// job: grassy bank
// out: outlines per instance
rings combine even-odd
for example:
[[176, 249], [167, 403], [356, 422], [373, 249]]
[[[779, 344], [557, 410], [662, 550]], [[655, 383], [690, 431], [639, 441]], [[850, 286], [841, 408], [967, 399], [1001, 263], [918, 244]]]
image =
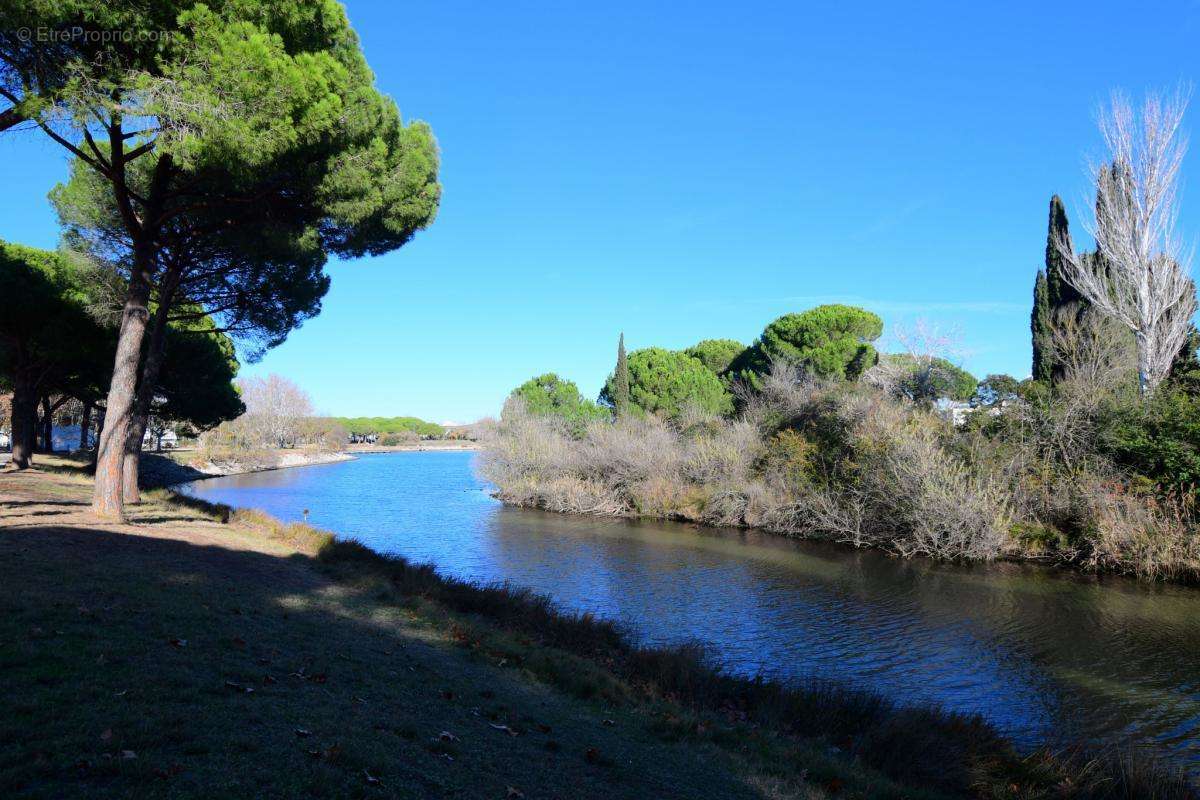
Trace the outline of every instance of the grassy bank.
[[1137, 759], [1066, 759], [1043, 753], [1022, 758], [983, 721], [926, 708], [897, 708], [877, 696], [821, 684], [792, 689], [720, 675], [695, 648], [643, 649], [606, 621], [559, 613], [543, 598], [525, 592], [468, 585], [301, 525], [283, 525], [269, 517], [151, 492], [128, 525], [99, 524], [87, 514], [88, 480], [68, 472], [0, 473], [0, 556], [6, 573], [0, 591], [0, 673], [6, 683], [0, 725], [0, 784], [6, 797], [114, 796], [663, 797], [996, 797], [1013, 798], [1190, 797], [1185, 785]]

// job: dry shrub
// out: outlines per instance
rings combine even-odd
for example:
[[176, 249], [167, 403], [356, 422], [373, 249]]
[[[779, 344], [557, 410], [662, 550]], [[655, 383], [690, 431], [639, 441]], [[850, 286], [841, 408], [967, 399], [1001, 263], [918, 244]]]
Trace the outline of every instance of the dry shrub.
[[1190, 501], [1174, 497], [1158, 498], [1141, 496], [1125, 489], [1120, 483], [1096, 483], [1084, 490], [1084, 499], [1087, 504], [1087, 516], [1082, 545], [1081, 563], [1091, 569], [1129, 573], [1146, 578], [1196, 578], [1200, 573], [1200, 535], [1197, 531], [1195, 511]]
[[742, 417], [730, 421], [691, 410], [671, 424], [652, 417], [632, 417], [615, 422], [595, 421], [574, 435], [560, 422], [508, 407], [496, 437], [485, 446], [482, 472], [506, 502], [558, 511], [684, 519], [726, 526], [752, 526], [792, 535], [832, 538], [859, 546], [881, 546], [903, 554], [986, 560], [1000, 553], [1009, 521], [1003, 484], [946, 443], [954, 432], [940, 418], [866, 387], [821, 384], [798, 375], [792, 367], [779, 366], [763, 379], [761, 392], [744, 398]]

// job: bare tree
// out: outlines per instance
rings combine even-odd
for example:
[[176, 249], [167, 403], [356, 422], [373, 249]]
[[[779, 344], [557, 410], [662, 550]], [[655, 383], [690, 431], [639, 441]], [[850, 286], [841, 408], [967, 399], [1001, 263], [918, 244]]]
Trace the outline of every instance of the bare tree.
[[1176, 235], [1179, 173], [1187, 142], [1180, 128], [1189, 97], [1181, 91], [1170, 97], [1148, 96], [1139, 114], [1124, 95], [1114, 92], [1110, 109], [1100, 115], [1100, 128], [1108, 148], [1111, 162], [1091, 170], [1098, 189], [1093, 223], [1088, 227], [1096, 242], [1097, 252], [1092, 258], [1075, 251], [1066, 237], [1056, 243], [1064, 259], [1065, 278], [1097, 308], [1131, 330], [1136, 338], [1139, 384], [1143, 394], [1152, 392], [1167, 375], [1174, 358], [1188, 336], [1196, 309], [1195, 287], [1190, 278], [1190, 253], [1185, 253]]
[[308, 394], [293, 382], [279, 375], [272, 374], [264, 378], [250, 378], [238, 381], [247, 410], [243, 418], [249, 430], [251, 437], [268, 446], [280, 448], [295, 446], [301, 421], [313, 415], [313, 406]]
[[864, 380], [890, 394], [919, 403], [931, 403], [947, 392], [954, 378], [954, 362], [960, 360], [964, 352], [960, 344], [961, 338], [956, 330], [942, 328], [924, 319], [919, 319], [911, 326], [895, 325], [891, 336], [902, 349], [903, 353], [881, 356], [879, 363], [864, 373]]

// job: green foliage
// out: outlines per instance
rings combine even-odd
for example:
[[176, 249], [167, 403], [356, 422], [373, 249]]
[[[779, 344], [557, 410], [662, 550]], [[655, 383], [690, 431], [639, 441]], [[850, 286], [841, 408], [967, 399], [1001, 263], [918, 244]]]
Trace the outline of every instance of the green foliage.
[[782, 316], [768, 325], [756, 343], [736, 358], [729, 369], [738, 378], [754, 386], [758, 386], [758, 377], [768, 372], [772, 361], [778, 360], [792, 364], [818, 377], [854, 380], [878, 361], [878, 355], [872, 343], [882, 334], [882, 320], [875, 314], [860, 308], [837, 304], [819, 306], [804, 312]]
[[66, 253], [45, 251], [0, 241], [0, 318], [0, 374], [10, 383], [15, 383], [18, 376], [34, 383], [34, 388], [43, 392], [53, 391], [81, 395], [103, 380], [112, 363], [113, 332], [96, 321], [88, 311], [94, 277], [86, 263]]
[[896, 369], [902, 376], [898, 383], [898, 390], [911, 401], [928, 402], [940, 399], [966, 401], [975, 395], [979, 383], [972, 374], [944, 358], [939, 357], [919, 359], [907, 353], [885, 355], [880, 358]]
[[975, 399], [983, 406], [992, 406], [1004, 401], [1015, 399], [1020, 395], [1021, 387], [1020, 382], [1006, 374], [990, 374], [980, 381], [974, 395]]
[[1035, 280], [1031, 326], [1033, 360], [1032, 361], [1032, 374], [1035, 380], [1048, 382], [1051, 377], [1052, 366], [1050, 356], [1052, 329], [1052, 311], [1050, 306], [1046, 274], [1043, 270], [1039, 270]]
[[697, 359], [711, 371], [719, 376], [724, 375], [733, 362], [747, 347], [742, 343], [731, 339], [706, 339], [684, 350], [685, 354]]
[[617, 416], [622, 417], [627, 414], [630, 402], [630, 381], [627, 358], [624, 342], [623, 333], [620, 334], [617, 361], [614, 375], [614, 385], [612, 401]]
[[[632, 352], [628, 358], [631, 403], [643, 412], [669, 418], [676, 417], [690, 405], [710, 414], [727, 414], [733, 410], [732, 397], [719, 378], [700, 361], [682, 352], [670, 351], [660, 348], [647, 348]], [[601, 401], [611, 403], [615, 389], [615, 376], [610, 376], [601, 394]]]
[[1200, 396], [1169, 384], [1161, 386], [1146, 402], [1131, 402], [1118, 404], [1111, 409], [1101, 428], [1101, 446], [1118, 464], [1127, 467], [1159, 484], [1163, 489], [1180, 493], [1195, 493], [1200, 485]]
[[[12, 36], [0, 37], [0, 82], [19, 117], [37, 121], [96, 120], [121, 126], [113, 139], [123, 143], [124, 157], [115, 159], [107, 136], [76, 150], [70, 183], [56, 191], [54, 201], [71, 234], [120, 271], [127, 272], [134, 255], [153, 263], [156, 249], [169, 237], [175, 250], [188, 254], [179, 294], [221, 315], [222, 326], [267, 348], [280, 342], [292, 328], [316, 313], [329, 281], [321, 272], [327, 255], [379, 254], [399, 247], [434, 219], [440, 196], [437, 144], [425, 123], [404, 124], [394, 101], [379, 92], [341, 5], [335, 2], [213, 0], [204, 4], [181, 0], [137, 4], [74, 0], [0, 4], [0, 30], [78, 30], [109, 35], [67, 37], [51, 45], [25, 46]], [[152, 40], [112, 38], [112, 31], [162, 32]], [[158, 219], [169, 219], [170, 237], [155, 228]], [[82, 140], [81, 129], [67, 132]]]
[[333, 417], [332, 421], [345, 427], [348, 433], [356, 435], [379, 434], [397, 434], [411, 432], [421, 436], [438, 438], [444, 436], [446, 430], [441, 426], [412, 416], [404, 417]]
[[554, 373], [546, 373], [529, 380], [513, 390], [509, 397], [509, 401], [518, 400], [522, 402], [527, 412], [539, 416], [557, 417], [572, 423], [583, 423], [589, 420], [609, 418], [610, 411], [583, 397], [575, 383], [562, 378]]
[[231, 340], [223, 333], [219, 333], [210, 319], [205, 317], [186, 326], [179, 324], [168, 327], [163, 365], [158, 378], [153, 414], [161, 419], [187, 423], [200, 430], [209, 429], [225, 421], [235, 419], [245, 412], [245, 407], [234, 384], [239, 366]]

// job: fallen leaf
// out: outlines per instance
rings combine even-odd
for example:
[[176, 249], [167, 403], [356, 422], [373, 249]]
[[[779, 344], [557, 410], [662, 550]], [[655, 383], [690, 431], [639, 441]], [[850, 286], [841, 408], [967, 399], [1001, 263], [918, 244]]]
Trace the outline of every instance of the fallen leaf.
[[295, 731], [295, 735], [299, 737], [306, 737], [311, 736], [311, 731], [306, 729], [301, 728], [297, 728]]
[[269, 675], [265, 675], [263, 679], [263, 683], [268, 685], [273, 684], [277, 682], [273, 676]]
[[137, 758], [136, 752], [129, 750], [122, 750], [121, 753], [121, 758], [124, 760], [133, 760]]
[[507, 725], [501, 724], [489, 723], [490, 727], [496, 730], [504, 732], [514, 737], [519, 736], [518, 732]]
[[439, 735], [439, 740], [452, 743], [460, 741], [460, 737], [457, 736], [448, 731], [442, 731]]
[[246, 644], [245, 640], [239, 636], [235, 636], [231, 640], [233, 644], [239, 647], [244, 647]]
[[537, 729], [542, 733], [547, 734], [552, 731], [552, 727], [543, 723], [537, 723]]
[[116, 698], [117, 697], [122, 697], [126, 695], [128, 691], [127, 689], [115, 693]]
[[525, 794], [520, 790], [512, 786], [508, 786], [506, 793], [506, 800], [520, 800], [525, 798]]
[[826, 791], [831, 794], [839, 794], [844, 786], [844, 782], [839, 778], [832, 778], [826, 786]]
[[601, 723], [605, 726], [611, 726], [615, 725], [615, 722], [611, 719], [603, 719]]
[[103, 731], [100, 736], [101, 741], [107, 742], [111, 740], [113, 735], [111, 728]]
[[381, 781], [377, 778], [371, 775], [368, 771], [364, 769], [364, 774], [366, 781], [370, 785], [381, 785]]
[[183, 648], [187, 646], [187, 639], [176, 638], [170, 640], [169, 643], [173, 646], [179, 648]]

